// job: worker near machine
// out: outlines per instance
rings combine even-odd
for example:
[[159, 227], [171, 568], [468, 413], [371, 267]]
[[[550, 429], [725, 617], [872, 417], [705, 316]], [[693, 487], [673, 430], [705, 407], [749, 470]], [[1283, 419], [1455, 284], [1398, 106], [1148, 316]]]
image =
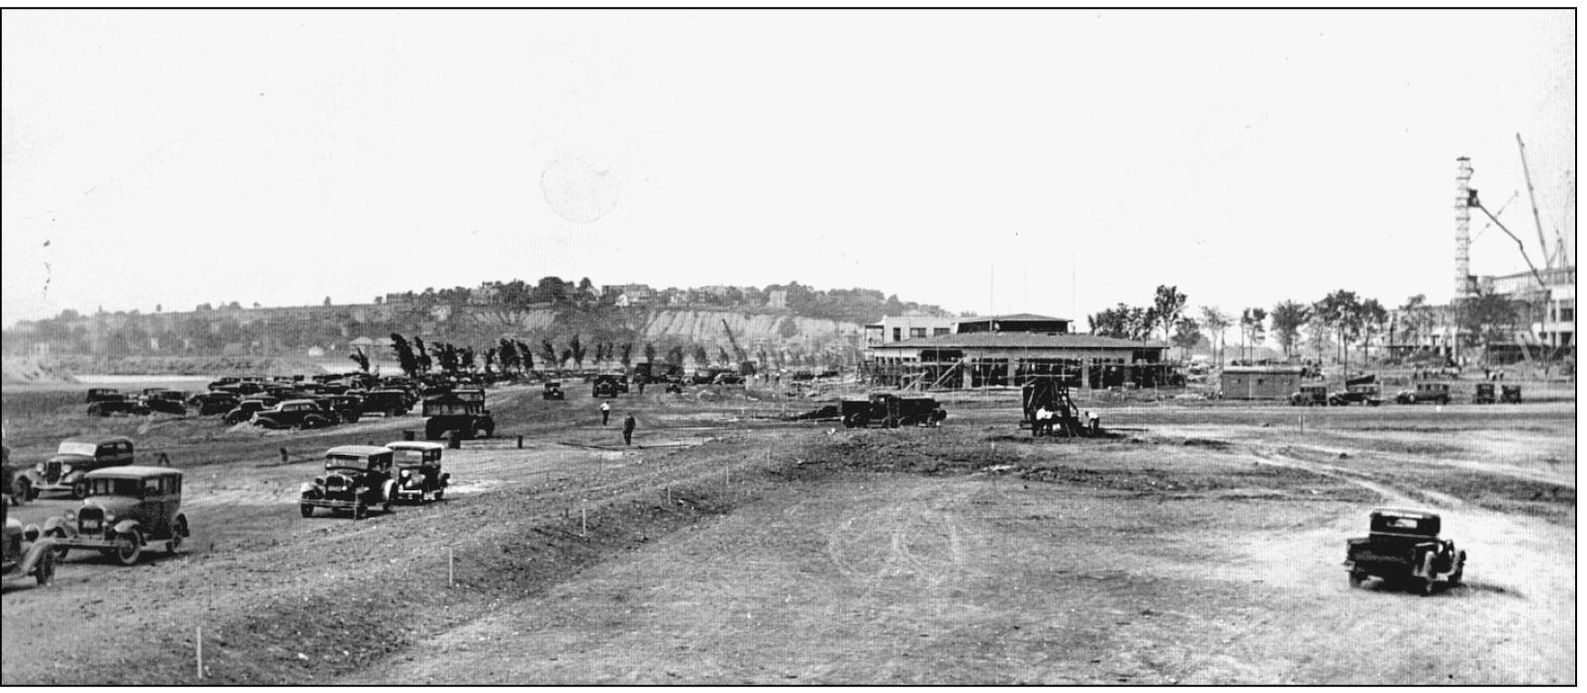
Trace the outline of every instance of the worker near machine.
[[631, 412], [626, 417], [623, 424], [623, 438], [626, 445], [631, 445], [631, 441], [632, 435], [637, 425], [636, 420]]
[[1100, 424], [1100, 417], [1095, 413], [1088, 410], [1085, 413], [1089, 435], [1094, 438], [1099, 434]]
[[601, 417], [603, 426], [608, 424], [610, 413], [610, 409], [609, 402], [604, 401], [600, 406]]
[[1032, 429], [1032, 433], [1033, 437], [1039, 437], [1044, 431], [1049, 435], [1051, 435], [1052, 420], [1054, 413], [1047, 409], [1045, 404], [1039, 406], [1034, 415]]

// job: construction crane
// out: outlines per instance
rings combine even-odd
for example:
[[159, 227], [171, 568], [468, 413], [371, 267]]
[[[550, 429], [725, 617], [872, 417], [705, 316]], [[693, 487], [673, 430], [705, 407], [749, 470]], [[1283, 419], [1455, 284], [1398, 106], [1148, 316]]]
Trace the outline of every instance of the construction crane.
[[1550, 248], [1544, 233], [1535, 197], [1534, 187], [1532, 183], [1526, 157], [1525, 147], [1521, 135], [1517, 133], [1516, 138], [1525, 180], [1540, 246], [1546, 268], [1552, 269], [1554, 265], [1553, 259], [1550, 255]]

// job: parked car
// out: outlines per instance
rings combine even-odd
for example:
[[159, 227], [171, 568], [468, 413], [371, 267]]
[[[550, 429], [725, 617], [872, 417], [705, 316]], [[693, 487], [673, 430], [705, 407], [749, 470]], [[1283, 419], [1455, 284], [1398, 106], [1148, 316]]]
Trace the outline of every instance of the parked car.
[[1331, 403], [1326, 385], [1318, 384], [1300, 385], [1297, 392], [1293, 393], [1289, 399], [1292, 406], [1327, 406]]
[[190, 398], [188, 402], [189, 406], [196, 407], [198, 415], [203, 416], [218, 414], [225, 414], [238, 406], [241, 400], [237, 395], [231, 393], [214, 391], [199, 393]]
[[1349, 385], [1346, 390], [1328, 395], [1328, 404], [1332, 406], [1347, 406], [1353, 404], [1364, 404], [1370, 406], [1380, 406], [1383, 402], [1380, 387], [1375, 383], [1369, 384]]
[[86, 409], [86, 413], [91, 416], [107, 417], [113, 414], [121, 414], [143, 416], [150, 413], [150, 407], [142, 401], [119, 393], [112, 398], [106, 396], [89, 404]]
[[1502, 385], [1501, 390], [1500, 403], [1513, 403], [1518, 404], [1522, 402], [1521, 390], [1521, 386], [1517, 385]]
[[1348, 539], [1345, 565], [1351, 587], [1360, 587], [1368, 577], [1378, 577], [1390, 584], [1409, 588], [1425, 595], [1431, 594], [1440, 586], [1454, 586], [1462, 582], [1467, 553], [1457, 549], [1453, 541], [1439, 538], [1441, 519], [1437, 514], [1421, 510], [1393, 508], [1379, 508], [1370, 513], [1369, 536]]
[[629, 393], [629, 384], [626, 376], [617, 374], [600, 374], [595, 377], [592, 386], [592, 398], [607, 398], [622, 394]]
[[311, 517], [316, 507], [349, 511], [355, 520], [364, 518], [371, 506], [380, 506], [384, 512], [389, 512], [396, 496], [396, 483], [392, 473], [394, 454], [390, 448], [356, 445], [332, 447], [326, 454], [325, 474], [314, 479], [312, 483], [304, 483], [300, 490], [300, 510], [303, 517]]
[[100, 401], [115, 400], [120, 400], [126, 397], [116, 389], [110, 388], [90, 388], [87, 392], [85, 398], [85, 403], [92, 403]]
[[334, 414], [326, 412], [317, 401], [309, 399], [296, 399], [279, 402], [275, 407], [257, 412], [252, 416], [252, 424], [269, 429], [292, 429], [305, 428], [310, 429], [327, 427], [337, 422]]
[[1402, 404], [1412, 404], [1430, 402], [1446, 405], [1450, 403], [1449, 384], [1437, 382], [1416, 382], [1414, 390], [1402, 390], [1395, 395], [1395, 402]]
[[887, 428], [912, 425], [937, 426], [946, 418], [947, 414], [932, 397], [902, 397], [889, 393], [876, 393], [865, 399], [842, 400], [840, 409], [845, 427], [867, 427], [874, 424]]
[[361, 398], [356, 396], [333, 394], [324, 394], [313, 398], [327, 412], [343, 423], [356, 423], [361, 417]]
[[54, 539], [57, 557], [63, 559], [71, 549], [95, 549], [114, 557], [123, 565], [136, 565], [146, 548], [163, 542], [166, 551], [174, 555], [190, 533], [187, 518], [180, 512], [183, 473], [170, 467], [126, 466], [96, 470], [86, 475], [90, 493], [79, 510], [47, 521], [43, 532]]
[[381, 414], [388, 417], [394, 417], [408, 413], [411, 409], [410, 393], [406, 390], [387, 388], [370, 391], [361, 399], [360, 414]]
[[153, 411], [181, 416], [186, 415], [187, 408], [184, 402], [188, 394], [181, 391], [159, 388], [144, 389], [141, 400], [147, 408]]
[[491, 414], [485, 407], [485, 393], [481, 388], [454, 391], [426, 399], [422, 407], [422, 414], [426, 417], [425, 430], [426, 440], [438, 440], [449, 432], [456, 438], [490, 437], [494, 433], [495, 423]]
[[0, 513], [4, 514], [3, 536], [0, 536], [0, 579], [9, 580], [18, 578], [33, 577], [39, 586], [47, 586], [53, 577], [57, 556], [51, 539], [42, 537], [39, 527], [31, 525], [24, 527], [19, 520], [9, 516], [9, 499], [0, 495]]
[[81, 436], [66, 439], [59, 444], [56, 454], [35, 466], [28, 474], [30, 500], [45, 492], [67, 491], [76, 499], [86, 498], [89, 485], [85, 477], [90, 472], [110, 467], [128, 466], [134, 464], [134, 445], [132, 439], [122, 436]]
[[236, 407], [226, 413], [222, 418], [223, 423], [233, 425], [250, 421], [256, 413], [269, 409], [279, 403], [277, 399], [266, 397], [256, 397], [241, 400]]
[[1495, 385], [1490, 382], [1476, 384], [1471, 404], [1494, 404], [1497, 400], [1495, 393]]
[[551, 381], [544, 383], [544, 389], [542, 396], [544, 400], [565, 400], [565, 394], [559, 381]]
[[415, 441], [390, 442], [385, 446], [393, 451], [397, 480], [395, 495], [397, 501], [415, 501], [421, 503], [442, 500], [446, 488], [449, 484], [450, 474], [442, 472], [442, 457], [445, 446], [439, 443]]

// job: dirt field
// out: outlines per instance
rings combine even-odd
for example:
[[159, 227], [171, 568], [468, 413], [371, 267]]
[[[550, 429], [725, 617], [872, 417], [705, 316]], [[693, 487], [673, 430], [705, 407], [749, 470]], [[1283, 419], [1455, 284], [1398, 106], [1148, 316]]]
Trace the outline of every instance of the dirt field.
[[[195, 639], [201, 627], [207, 684], [1014, 684], [1574, 684], [1576, 680], [1575, 401], [1479, 406], [1294, 409], [1285, 406], [1096, 405], [1119, 438], [1103, 441], [1034, 440], [1017, 428], [1017, 393], [949, 403], [950, 419], [939, 429], [845, 430], [833, 423], [779, 421], [772, 415], [814, 408], [727, 392], [618, 398], [611, 427], [602, 428], [588, 390], [574, 385], [568, 402], [546, 402], [526, 387], [490, 391], [500, 437], [446, 452], [454, 486], [445, 502], [362, 519], [297, 516], [296, 489], [320, 468], [314, 456], [333, 444], [397, 441], [419, 418], [376, 419], [311, 434], [225, 427], [212, 418], [92, 419], [81, 415], [81, 392], [37, 387], [1, 392], [13, 458], [37, 462], [67, 435], [102, 431], [133, 435], [144, 462], [163, 450], [187, 475], [185, 506], [196, 533], [182, 554], [120, 569], [101, 556], [73, 553], [47, 589], [10, 581], [0, 597], [0, 682], [7, 684], [196, 684]], [[1431, 506], [1444, 514], [1446, 533], [1470, 554], [1465, 586], [1429, 597], [1346, 584], [1343, 540], [1365, 532], [1367, 511], [1380, 504]], [[38, 523], [76, 504], [48, 497], [14, 510], [14, 517]], [[641, 421], [635, 447], [623, 448], [615, 423], [631, 409]]]

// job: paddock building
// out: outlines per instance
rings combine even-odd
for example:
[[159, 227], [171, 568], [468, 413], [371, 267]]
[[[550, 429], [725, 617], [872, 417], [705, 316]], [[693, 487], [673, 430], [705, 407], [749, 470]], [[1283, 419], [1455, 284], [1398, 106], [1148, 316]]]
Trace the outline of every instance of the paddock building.
[[892, 387], [930, 389], [1018, 386], [1030, 375], [1061, 375], [1070, 387], [1096, 388], [1135, 385], [1150, 387], [1166, 380], [1170, 368], [1160, 362], [1165, 347], [1157, 344], [1089, 335], [1003, 332], [971, 332], [879, 345], [868, 350], [863, 372], [873, 384]]

